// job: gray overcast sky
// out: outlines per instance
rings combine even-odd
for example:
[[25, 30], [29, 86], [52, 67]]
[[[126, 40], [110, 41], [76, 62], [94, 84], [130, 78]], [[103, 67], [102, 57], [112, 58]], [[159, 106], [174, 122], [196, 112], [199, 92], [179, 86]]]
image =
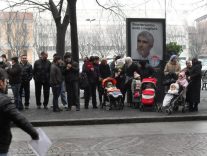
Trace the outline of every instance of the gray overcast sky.
[[[99, 0], [101, 4], [111, 5], [114, 1], [118, 3], [123, 4], [122, 8], [128, 17], [133, 18], [164, 18], [165, 16], [165, 3], [166, 1], [166, 6], [167, 24], [183, 24], [184, 20], [188, 21], [189, 25], [191, 25], [193, 20], [203, 15], [207, 14], [206, 10], [207, 0], [152, 0]], [[95, 0], [77, 0], [77, 15], [78, 23], [83, 25], [88, 24], [88, 23], [84, 20], [88, 18], [92, 19], [94, 18], [97, 20], [93, 22], [97, 24], [99, 23], [97, 22], [107, 23], [114, 18], [107, 13], [102, 8], [96, 4]], [[6, 4], [2, 2], [5, 0], [1, 0], [0, 10], [6, 6]], [[47, 2], [50, 0], [40, 0], [40, 2]], [[12, 0], [18, 2], [21, 0]], [[57, 1], [59, 0], [55, 0], [53, 1]]]

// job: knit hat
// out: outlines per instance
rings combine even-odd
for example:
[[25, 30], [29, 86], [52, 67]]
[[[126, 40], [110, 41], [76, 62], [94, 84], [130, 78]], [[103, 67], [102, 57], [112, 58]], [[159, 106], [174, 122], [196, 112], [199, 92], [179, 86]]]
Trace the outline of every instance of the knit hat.
[[177, 59], [177, 55], [171, 55], [170, 60], [171, 62], [173, 59]]
[[179, 91], [179, 87], [178, 83], [172, 83], [170, 86], [171, 89], [171, 86], [175, 86], [177, 91], [178, 89]]

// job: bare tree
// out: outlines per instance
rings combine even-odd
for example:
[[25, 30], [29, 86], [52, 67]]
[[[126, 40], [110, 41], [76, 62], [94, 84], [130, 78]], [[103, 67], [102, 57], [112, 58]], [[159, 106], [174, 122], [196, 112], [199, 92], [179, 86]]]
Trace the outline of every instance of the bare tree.
[[[26, 22], [25, 17], [27, 13], [11, 12], [9, 13], [8, 14], [8, 18], [6, 19], [7, 31], [6, 30], [7, 38], [7, 42], [12, 53], [12, 55], [19, 56], [27, 51], [28, 47], [30, 46], [28, 40], [29, 40], [28, 35], [28, 30]], [[7, 16], [7, 13], [5, 13], [5, 16]]]
[[186, 28], [185, 30], [185, 26], [169, 25], [168, 25], [166, 29], [167, 29], [166, 32], [166, 37], [167, 43], [171, 42], [175, 42], [183, 44], [185, 44], [187, 33]]
[[81, 58], [83, 59], [85, 57], [90, 56], [92, 55], [91, 50], [91, 48], [89, 42], [88, 42], [90, 38], [88, 33], [85, 31], [79, 31], [78, 35], [79, 37], [79, 53]]
[[94, 54], [100, 57], [101, 58], [107, 58], [105, 57], [109, 56], [110, 52], [110, 48], [107, 36], [106, 35], [106, 31], [99, 26], [96, 30], [95, 28], [93, 35], [92, 33], [92, 46], [91, 44], [93, 54], [94, 56]]
[[120, 23], [118, 24], [109, 26], [107, 29], [108, 34], [111, 45], [113, 47], [112, 50], [113, 50], [115, 55], [117, 55], [124, 56], [126, 53], [126, 36], [125, 25], [124, 23]]
[[[7, 9], [17, 7], [24, 7], [25, 5], [26, 9], [27, 9], [31, 8], [40, 10], [41, 12], [47, 10], [49, 10], [52, 14], [54, 20], [56, 24], [56, 39], [57, 37], [56, 44], [56, 49], [57, 53], [62, 57], [65, 51], [65, 41], [66, 31], [69, 24], [70, 22], [71, 46], [72, 56], [75, 61], [79, 61], [78, 40], [77, 29], [76, 8], [76, 4], [77, 0], [58, 0], [56, 4], [53, 0], [48, 0], [49, 2], [41, 0], [35, 0], [37, 1], [31, 0], [19, 0], [19, 2], [17, 2], [10, 0], [3, 0], [8, 2], [9, 6], [10, 7], [4, 9]], [[121, 17], [123, 13], [120, 8], [121, 7], [118, 2], [117, 0], [110, 1], [109, 4], [111, 5], [104, 4], [104, 5], [99, 2], [99, 0], [96, 0], [97, 4], [106, 10], [108, 10], [111, 12], [116, 14]], [[63, 14], [65, 16], [62, 18]], [[65, 8], [65, 13], [64, 11]]]
[[41, 19], [43, 18], [38, 14], [37, 14], [34, 19], [34, 30], [33, 28], [34, 34], [34, 43], [33, 45], [38, 55], [39, 55], [41, 51], [55, 50], [53, 49], [53, 45], [54, 46], [56, 42], [56, 38], [55, 33], [56, 31], [54, 23], [50, 20]]
[[197, 25], [197, 27], [190, 27], [188, 28], [189, 38], [189, 51], [192, 57], [197, 56], [203, 53], [205, 53], [205, 51], [207, 48], [207, 36], [206, 38], [207, 32], [206, 27], [207, 25], [205, 24], [201, 24], [203, 25]]
[[[43, 11], [47, 10], [51, 12], [56, 25], [56, 39], [57, 37], [56, 44], [56, 49], [57, 53], [62, 57], [65, 51], [65, 37], [67, 28], [70, 21], [71, 29], [71, 38], [75, 39], [71, 41], [73, 42], [73, 44], [72, 48], [74, 51], [73, 57], [78, 58], [78, 47], [77, 32], [76, 13], [76, 1], [78, 0], [60, 0], [55, 4], [56, 3], [52, 0], [47, 1], [49, 2], [44, 1], [40, 1], [26, 0], [20, 0], [19, 2], [15, 2], [10, 0], [5, 0], [8, 2], [9, 6], [10, 7], [4, 9], [7, 9], [17, 7], [26, 7], [26, 9], [32, 8], [35, 9], [40, 9], [38, 10]], [[64, 13], [64, 17], [62, 19], [62, 17]], [[63, 9], [66, 8], [65, 10]]]

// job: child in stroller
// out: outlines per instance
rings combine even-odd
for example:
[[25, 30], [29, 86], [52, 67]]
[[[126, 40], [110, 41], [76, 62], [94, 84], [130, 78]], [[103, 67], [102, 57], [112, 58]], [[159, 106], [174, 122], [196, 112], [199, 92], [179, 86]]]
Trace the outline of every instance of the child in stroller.
[[[123, 96], [120, 90], [121, 89], [116, 88], [116, 80], [113, 78], [109, 77], [105, 79], [102, 82], [102, 86], [104, 89], [104, 95], [103, 93], [104, 99], [103, 97], [104, 101], [104, 105], [106, 106], [106, 110], [109, 106], [109, 110], [112, 109], [113, 106], [118, 109], [123, 109], [123, 105], [122, 100]], [[105, 103], [108, 102], [108, 104]]]
[[165, 111], [167, 114], [171, 114], [173, 110], [174, 111], [177, 111], [180, 105], [181, 107], [182, 105], [182, 112], [185, 112], [185, 102], [186, 92], [186, 88], [188, 85], [188, 80], [187, 82], [185, 74], [186, 73], [182, 72], [180, 74], [179, 72], [178, 80], [174, 83], [171, 84], [167, 94], [165, 96], [163, 101], [162, 110], [165, 109]]
[[170, 86], [170, 88], [166, 94], [164, 98], [162, 107], [164, 108], [168, 106], [169, 106], [169, 105], [171, 101], [176, 94], [177, 96], [179, 91], [179, 87], [178, 83], [172, 83]]
[[145, 106], [149, 106], [150, 107], [154, 109], [152, 110], [156, 110], [157, 109], [156, 96], [156, 88], [157, 80], [156, 78], [148, 77], [150, 78], [145, 78], [142, 80], [141, 89], [141, 95], [142, 93], [141, 97], [140, 110], [143, 111], [144, 111]]
[[140, 95], [141, 89], [141, 79], [140, 75], [136, 72], [134, 72], [134, 76], [131, 84], [132, 97], [132, 101], [133, 105], [135, 108], [139, 108], [139, 106], [141, 98], [141, 93]]

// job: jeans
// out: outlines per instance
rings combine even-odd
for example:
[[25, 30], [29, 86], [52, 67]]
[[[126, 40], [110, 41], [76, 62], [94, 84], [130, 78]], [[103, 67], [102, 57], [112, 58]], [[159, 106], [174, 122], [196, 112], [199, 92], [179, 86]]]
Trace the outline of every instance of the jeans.
[[54, 85], [56, 86], [52, 86], [53, 98], [53, 110], [55, 110], [59, 108], [58, 103], [58, 99], [60, 95], [61, 89], [61, 85]]
[[20, 89], [21, 84], [20, 83], [18, 84], [11, 84], [11, 88], [13, 93], [15, 104], [17, 109], [23, 109], [23, 107], [22, 103], [20, 99], [20, 93], [19, 95]]
[[0, 156], [8, 156], [7, 153], [0, 153]]
[[65, 82], [63, 81], [61, 85], [61, 91], [60, 95], [61, 97], [61, 101], [64, 106], [67, 106], [67, 102], [65, 92]]

